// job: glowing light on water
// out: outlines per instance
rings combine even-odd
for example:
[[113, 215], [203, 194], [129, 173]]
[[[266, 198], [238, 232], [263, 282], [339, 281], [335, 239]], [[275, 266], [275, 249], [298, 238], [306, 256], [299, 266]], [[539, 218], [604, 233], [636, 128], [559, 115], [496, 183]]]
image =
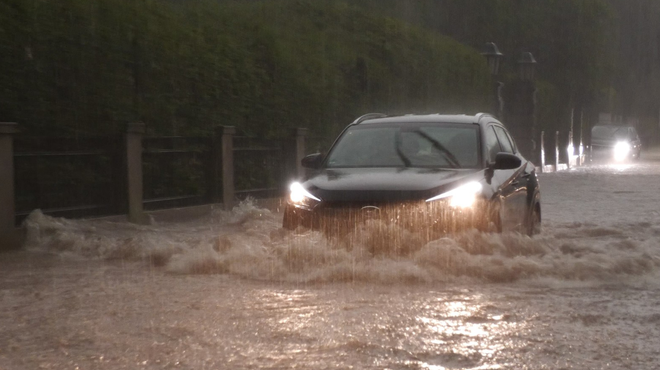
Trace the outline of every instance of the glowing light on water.
[[634, 164], [624, 163], [616, 163], [614, 164], [610, 164], [608, 167], [618, 172], [624, 172], [630, 170], [636, 166]]
[[[443, 302], [440, 307], [426, 306], [431, 312], [426, 312], [424, 316], [418, 316], [416, 320], [429, 332], [435, 337], [440, 337], [431, 341], [434, 344], [441, 347], [450, 348], [452, 353], [470, 358], [475, 356], [487, 358], [491, 358], [496, 355], [498, 351], [505, 349], [510, 343], [503, 342], [500, 338], [511, 337], [524, 329], [522, 324], [505, 321], [507, 315], [499, 314], [485, 314], [488, 305], [475, 302], [474, 296], [469, 299]], [[446, 367], [422, 362], [417, 365], [425, 369], [444, 369]], [[472, 369], [496, 369], [500, 366], [491, 364], [484, 367], [468, 367]]]

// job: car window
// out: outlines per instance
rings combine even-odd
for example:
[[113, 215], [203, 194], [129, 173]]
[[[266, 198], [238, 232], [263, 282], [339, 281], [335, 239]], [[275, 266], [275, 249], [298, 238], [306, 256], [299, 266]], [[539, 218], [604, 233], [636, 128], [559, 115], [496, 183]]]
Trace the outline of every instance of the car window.
[[485, 131], [486, 146], [488, 158], [489, 163], [495, 162], [496, 154], [502, 151], [502, 150], [496, 134], [493, 128], [493, 126], [489, 126]]
[[395, 136], [394, 138], [395, 131], [390, 129], [368, 130], [351, 129], [342, 136], [340, 140], [335, 146], [329, 156], [328, 163], [330, 167], [345, 167], [370, 166], [376, 166], [381, 163], [378, 162], [397, 155], [394, 149]]
[[426, 123], [411, 123], [407, 122], [397, 124], [359, 125], [349, 128], [331, 150], [325, 165], [330, 168], [349, 167], [420, 167], [443, 168], [475, 168], [479, 166], [479, 144], [477, 127], [470, 125]]
[[614, 137], [619, 140], [625, 140], [630, 139], [630, 131], [628, 128], [624, 127], [622, 128], [617, 128], [614, 132]]
[[630, 130], [631, 135], [629, 136], [633, 139], [631, 140], [639, 140], [639, 137], [635, 128], [631, 127]]
[[417, 135], [423, 138], [421, 145], [422, 154], [434, 156], [443, 155], [443, 150], [435, 146], [438, 144], [446, 150], [445, 154], [457, 163], [459, 168], [473, 168], [478, 166], [479, 145], [476, 127], [463, 127], [457, 126], [453, 127], [443, 126], [429, 126], [427, 127], [420, 127]]
[[514, 154], [515, 150], [513, 145], [509, 136], [503, 128], [499, 126], [493, 126], [500, 144], [503, 152]]
[[592, 129], [592, 133], [591, 135], [593, 140], [603, 140], [607, 141], [618, 140], [624, 140], [634, 138], [635, 136], [630, 136], [631, 132], [629, 127], [623, 126], [594, 126]]

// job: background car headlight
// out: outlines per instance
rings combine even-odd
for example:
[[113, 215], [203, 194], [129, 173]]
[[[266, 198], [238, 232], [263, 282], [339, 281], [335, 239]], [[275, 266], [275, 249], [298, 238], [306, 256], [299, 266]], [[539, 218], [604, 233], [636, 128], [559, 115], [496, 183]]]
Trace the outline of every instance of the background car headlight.
[[294, 205], [301, 206], [305, 206], [309, 207], [316, 203], [322, 201], [310, 193], [298, 182], [295, 182], [290, 185], [290, 190], [289, 199]]
[[473, 181], [460, 186], [454, 189], [439, 195], [426, 200], [426, 202], [431, 202], [436, 200], [448, 198], [450, 206], [457, 208], [469, 208], [475, 203], [477, 196], [482, 190], [482, 186], [480, 182]]
[[619, 161], [625, 159], [628, 155], [631, 149], [630, 143], [626, 142], [617, 142], [614, 147], [614, 159]]

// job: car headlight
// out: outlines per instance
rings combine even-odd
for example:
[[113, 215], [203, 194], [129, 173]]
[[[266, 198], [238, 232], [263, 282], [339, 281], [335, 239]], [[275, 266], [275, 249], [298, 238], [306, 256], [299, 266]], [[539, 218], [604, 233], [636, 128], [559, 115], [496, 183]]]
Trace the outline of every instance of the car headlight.
[[298, 182], [295, 182], [290, 185], [290, 190], [289, 199], [291, 203], [297, 206], [306, 207], [310, 207], [322, 200], [320, 199], [309, 192]]
[[426, 200], [426, 202], [430, 202], [447, 198], [449, 199], [449, 205], [456, 208], [470, 208], [475, 202], [479, 193], [481, 192], [482, 186], [480, 182], [472, 181], [449, 191]]
[[618, 161], [625, 159], [628, 155], [631, 149], [631, 145], [627, 142], [617, 142], [614, 147], [614, 159]]

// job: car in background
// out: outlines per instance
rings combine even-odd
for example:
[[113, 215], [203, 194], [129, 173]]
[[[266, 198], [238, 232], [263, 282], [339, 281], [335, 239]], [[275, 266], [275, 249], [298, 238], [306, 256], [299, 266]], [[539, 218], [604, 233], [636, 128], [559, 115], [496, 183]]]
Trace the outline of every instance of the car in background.
[[591, 140], [590, 151], [592, 160], [613, 160], [617, 162], [633, 159], [635, 160], [640, 158], [642, 146], [639, 136], [635, 128], [630, 126], [614, 125], [595, 125], [591, 131]]
[[438, 114], [391, 116], [375, 113], [358, 118], [343, 130], [326, 155], [317, 152], [302, 159], [302, 166], [313, 170], [308, 178], [291, 184], [283, 219], [283, 228], [293, 230], [300, 227], [321, 230], [331, 233], [344, 233], [369, 220], [376, 219], [414, 231], [426, 232], [435, 236], [472, 228], [485, 231], [513, 230], [532, 235], [539, 232], [541, 220], [540, 188], [534, 165], [522, 156], [504, 125], [491, 115], [482, 113], [474, 115], [442, 115]]

